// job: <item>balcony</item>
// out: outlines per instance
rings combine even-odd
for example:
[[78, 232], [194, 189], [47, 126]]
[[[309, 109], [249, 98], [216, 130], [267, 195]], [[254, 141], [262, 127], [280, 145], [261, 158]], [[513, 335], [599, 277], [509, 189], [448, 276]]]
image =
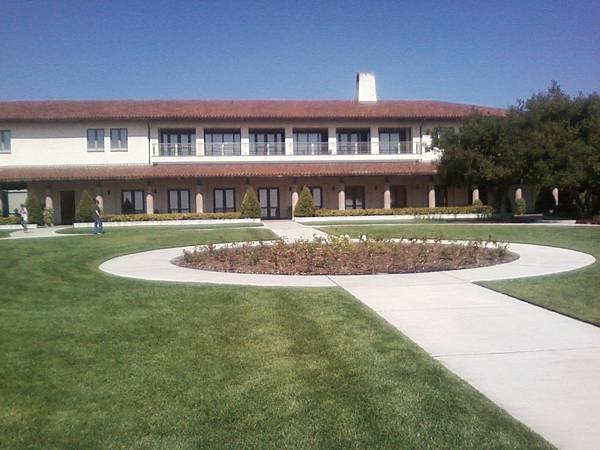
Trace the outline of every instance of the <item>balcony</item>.
[[294, 142], [294, 155], [326, 155], [331, 154], [328, 142]]
[[421, 148], [420, 143], [411, 141], [399, 141], [401, 142], [389, 143], [384, 143], [380, 142], [379, 147], [379, 153], [392, 155], [397, 154], [421, 154]]
[[337, 142], [337, 155], [354, 155], [371, 154], [371, 147], [370, 142]]
[[196, 143], [160, 143], [153, 145], [153, 156], [177, 157], [181, 157], [196, 156]]
[[241, 155], [241, 143], [237, 142], [209, 143], [208, 142], [204, 144], [204, 156], [237, 156]]
[[285, 142], [264, 143], [260, 143], [252, 142], [249, 145], [249, 154], [252, 156], [264, 156], [285, 155]]

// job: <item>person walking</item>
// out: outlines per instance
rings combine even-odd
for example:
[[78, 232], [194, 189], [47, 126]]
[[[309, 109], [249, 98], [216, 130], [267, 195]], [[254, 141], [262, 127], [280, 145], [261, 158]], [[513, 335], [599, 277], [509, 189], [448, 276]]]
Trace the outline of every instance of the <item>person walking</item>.
[[94, 223], [94, 234], [97, 235], [103, 234], [102, 207], [101, 209], [100, 203], [97, 199], [96, 202], [92, 215]]
[[28, 211], [25, 205], [21, 203], [20, 207], [19, 214], [21, 220], [21, 224], [25, 233], [29, 233], [28, 224]]

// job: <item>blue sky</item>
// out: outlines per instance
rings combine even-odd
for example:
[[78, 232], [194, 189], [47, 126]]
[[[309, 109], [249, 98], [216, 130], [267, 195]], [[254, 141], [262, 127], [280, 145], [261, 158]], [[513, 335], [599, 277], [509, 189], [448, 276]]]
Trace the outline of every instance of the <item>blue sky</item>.
[[348, 99], [354, 96], [355, 73], [360, 70], [375, 71], [380, 99], [435, 99], [504, 107], [547, 87], [554, 78], [569, 93], [600, 91], [600, 1], [412, 1], [314, 1], [310, 0], [232, 1], [59, 1], [2, 0], [0, 15], [0, 99], [178, 98], [239, 99], [257, 98]]

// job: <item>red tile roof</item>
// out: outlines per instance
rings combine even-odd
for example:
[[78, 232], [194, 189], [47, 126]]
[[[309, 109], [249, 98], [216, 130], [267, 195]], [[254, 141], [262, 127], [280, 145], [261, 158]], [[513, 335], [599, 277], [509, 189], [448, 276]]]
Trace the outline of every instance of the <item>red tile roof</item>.
[[429, 163], [407, 162], [349, 162], [319, 163], [255, 163], [233, 164], [180, 164], [134, 165], [41, 166], [13, 167], [0, 167], [0, 182], [58, 181], [63, 180], [122, 180], [172, 178], [210, 178], [241, 177], [295, 177], [318, 176], [405, 175], [431, 175], [436, 173], [436, 167]]
[[78, 120], [115, 120], [210, 119], [214, 120], [243, 119], [400, 119], [408, 118], [435, 119], [455, 119], [477, 112], [488, 115], [504, 115], [506, 110], [498, 108], [434, 101], [380, 101], [373, 103], [360, 103], [356, 101], [329, 100], [155, 100], [95, 100], [91, 101], [30, 101], [0, 102], [0, 121], [55, 121]]

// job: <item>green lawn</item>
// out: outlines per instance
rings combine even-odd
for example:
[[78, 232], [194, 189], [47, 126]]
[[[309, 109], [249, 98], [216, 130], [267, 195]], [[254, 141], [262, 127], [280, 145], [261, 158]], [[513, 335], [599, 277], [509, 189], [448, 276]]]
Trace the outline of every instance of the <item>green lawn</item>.
[[8, 236], [14, 231], [19, 231], [17, 230], [0, 230], [0, 238], [10, 237]]
[[350, 449], [381, 448], [478, 448], [550, 448], [548, 444], [450, 373], [350, 295], [339, 289], [281, 289], [154, 283], [107, 276], [96, 269], [100, 262], [115, 255], [160, 247], [212, 242], [273, 238], [268, 230], [257, 228], [176, 232], [170, 229], [119, 231], [101, 237], [83, 236], [0, 242], [2, 265], [0, 277], [0, 447], [14, 449], [37, 448], [338, 448]]
[[[430, 224], [408, 225], [372, 225], [333, 226], [321, 228], [329, 233], [356, 236], [365, 234], [371, 237], [419, 237], [455, 239], [487, 239], [490, 235], [498, 240], [548, 245], [582, 251], [591, 254], [600, 261], [600, 227], [535, 226], [501, 225], [434, 225]], [[588, 268], [560, 275], [481, 283], [482, 285], [572, 316], [600, 325], [600, 262], [596, 263]]]
[[[163, 230], [179, 231], [194, 230], [227, 229], [248, 228], [262, 227], [263, 223], [252, 223], [226, 224], [187, 225], [153, 226], [149, 225], [143, 226], [128, 226], [104, 227], [104, 232], [107, 233], [126, 231], [131, 232], [138, 232], [142, 230], [149, 232], [156, 230], [160, 231]], [[88, 234], [93, 233], [93, 227], [83, 227], [81, 228], [65, 228], [55, 231], [59, 234]]]

